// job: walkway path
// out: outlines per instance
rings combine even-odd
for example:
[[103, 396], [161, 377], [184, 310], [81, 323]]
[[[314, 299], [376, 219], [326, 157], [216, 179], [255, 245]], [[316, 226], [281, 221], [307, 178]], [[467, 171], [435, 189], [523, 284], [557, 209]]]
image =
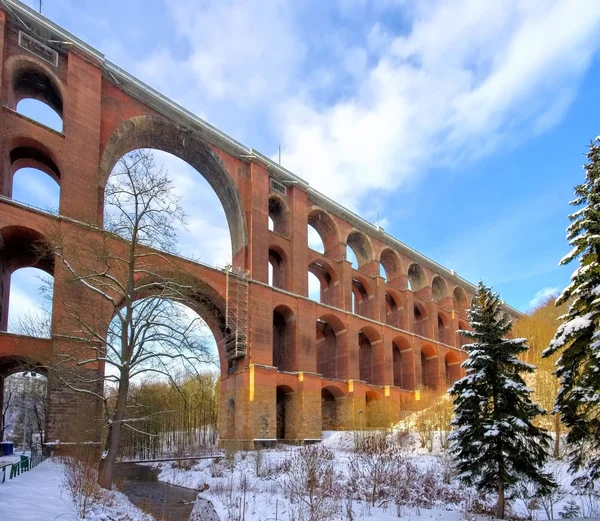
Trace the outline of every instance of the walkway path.
[[36, 521], [65, 520], [72, 521], [79, 519], [74, 513], [74, 508], [61, 486], [63, 476], [62, 465], [46, 460], [33, 469], [18, 476], [0, 485], [0, 520], [21, 521]]

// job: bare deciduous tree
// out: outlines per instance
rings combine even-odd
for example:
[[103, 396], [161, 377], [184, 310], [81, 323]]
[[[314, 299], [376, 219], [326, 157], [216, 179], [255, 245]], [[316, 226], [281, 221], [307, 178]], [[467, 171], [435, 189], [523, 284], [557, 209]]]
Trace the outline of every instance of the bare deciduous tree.
[[[170, 253], [174, 252], [178, 228], [185, 226], [185, 216], [166, 171], [156, 166], [151, 151], [137, 150], [123, 157], [114, 169], [105, 189], [105, 228], [100, 229], [63, 226], [51, 242], [52, 253], [67, 275], [67, 283], [80, 291], [81, 298], [62, 299], [69, 324], [61, 326], [73, 332], [62, 337], [71, 348], [63, 348], [52, 370], [61, 382], [76, 391], [87, 393], [102, 400], [104, 413], [103, 452], [98, 471], [98, 483], [105, 488], [111, 488], [114, 463], [119, 451], [122, 428], [137, 430], [142, 419], [126, 415], [131, 384], [149, 373], [171, 380], [172, 374], [195, 370], [196, 365], [214, 361], [205, 338], [199, 333], [202, 322], [198, 316], [191, 316], [184, 304], [199, 291], [179, 271]], [[104, 371], [89, 371], [90, 367], [105, 368]]]

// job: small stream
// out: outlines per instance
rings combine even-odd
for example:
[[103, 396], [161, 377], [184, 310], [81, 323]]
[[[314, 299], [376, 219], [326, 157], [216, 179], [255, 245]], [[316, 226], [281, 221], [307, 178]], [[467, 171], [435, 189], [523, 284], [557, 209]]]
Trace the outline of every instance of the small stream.
[[132, 463], [117, 464], [114, 469], [115, 483], [118, 489], [127, 496], [130, 501], [145, 512], [150, 514], [158, 521], [187, 521], [193, 508], [198, 492], [194, 490], [162, 482], [158, 480], [159, 469], [154, 468], [144, 465], [137, 465]]

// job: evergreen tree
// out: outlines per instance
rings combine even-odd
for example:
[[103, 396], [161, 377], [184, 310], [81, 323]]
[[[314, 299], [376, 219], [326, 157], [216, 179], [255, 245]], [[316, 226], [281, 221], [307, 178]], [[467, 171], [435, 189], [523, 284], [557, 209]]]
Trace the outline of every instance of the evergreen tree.
[[551, 490], [554, 485], [552, 478], [542, 470], [548, 456], [550, 437], [544, 430], [532, 424], [532, 419], [545, 412], [530, 400], [531, 391], [526, 385], [520, 373], [532, 373], [535, 367], [518, 359], [518, 355], [528, 350], [524, 339], [507, 339], [513, 323], [501, 317], [502, 304], [498, 296], [480, 281], [469, 312], [471, 331], [458, 331], [463, 336], [472, 339], [473, 343], [463, 346], [468, 352], [468, 358], [463, 365], [467, 371], [467, 376], [456, 382], [450, 392], [454, 396], [455, 416], [450, 450], [455, 459], [455, 464], [460, 480], [481, 490], [498, 490], [498, 504], [497, 517], [504, 518], [504, 493], [522, 480], [536, 483], [541, 494]]
[[571, 223], [567, 230], [567, 238], [573, 249], [559, 263], [565, 265], [578, 258], [579, 266], [573, 273], [570, 284], [556, 301], [557, 305], [567, 302], [571, 303], [555, 336], [542, 355], [549, 356], [557, 352], [562, 352], [556, 363], [556, 374], [561, 382], [554, 408], [561, 414], [564, 423], [569, 429], [566, 441], [570, 447], [571, 471], [587, 470], [579, 479], [585, 485], [590, 486], [600, 478], [600, 264], [600, 135], [591, 144], [584, 167], [586, 174], [585, 182], [575, 187], [575, 198], [570, 204], [581, 208], [569, 216]]

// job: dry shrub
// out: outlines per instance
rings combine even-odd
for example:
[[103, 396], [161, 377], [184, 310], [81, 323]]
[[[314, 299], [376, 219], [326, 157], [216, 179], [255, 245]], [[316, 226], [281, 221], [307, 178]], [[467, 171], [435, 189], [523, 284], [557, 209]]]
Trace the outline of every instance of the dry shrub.
[[93, 445], [80, 444], [74, 447], [70, 455], [61, 459], [64, 465], [64, 473], [63, 484], [69, 495], [78, 515], [84, 520], [95, 503], [101, 503], [106, 504], [110, 499], [106, 493], [97, 483], [98, 474], [97, 470], [98, 456], [98, 449]]
[[334, 468], [334, 453], [327, 448], [320, 445], [309, 445], [295, 451], [289, 461], [289, 465], [284, 466], [287, 470], [283, 483], [285, 493], [289, 498], [295, 511], [297, 521], [323, 521], [331, 519], [338, 513], [340, 506], [340, 498], [341, 492], [337, 483]]

